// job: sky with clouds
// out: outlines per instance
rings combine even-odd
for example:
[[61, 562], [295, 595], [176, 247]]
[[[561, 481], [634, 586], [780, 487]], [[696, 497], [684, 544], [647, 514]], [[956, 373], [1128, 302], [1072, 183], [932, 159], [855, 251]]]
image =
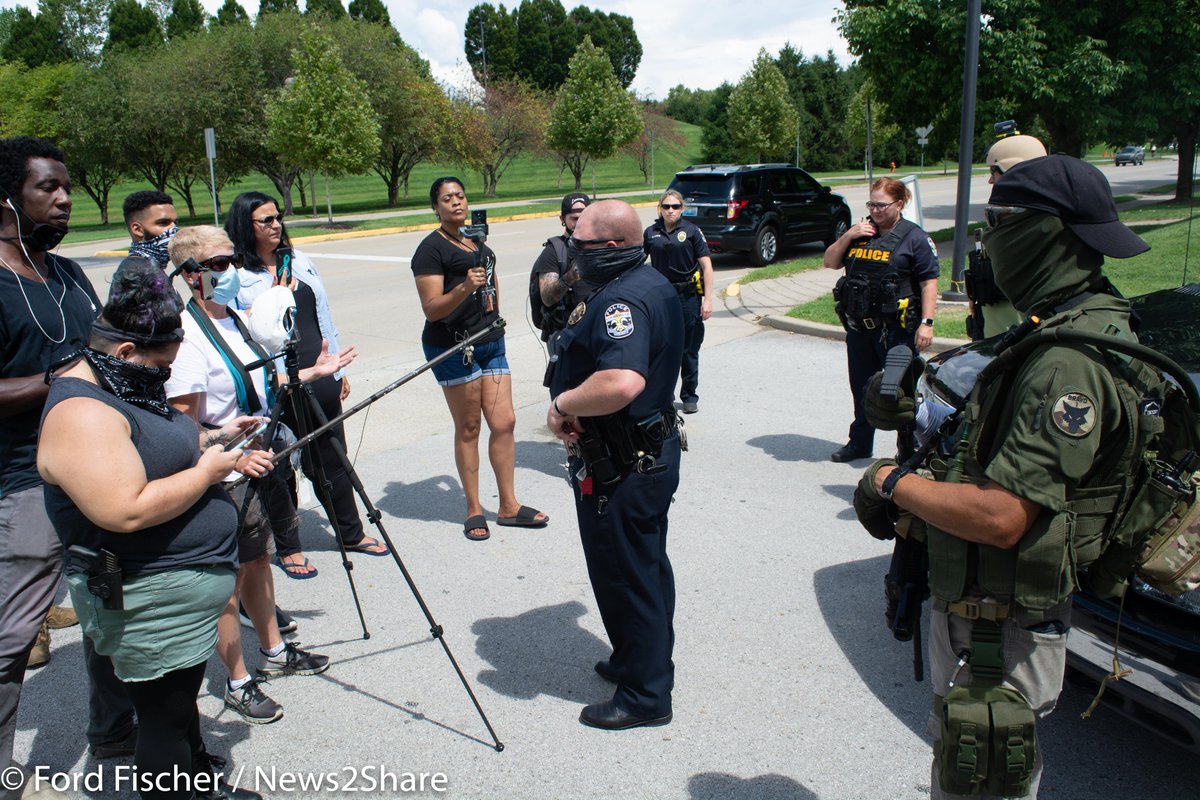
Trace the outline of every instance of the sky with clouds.
[[[679, 83], [691, 88], [714, 88], [724, 81], [735, 83], [748, 71], [760, 47], [774, 55], [788, 41], [808, 56], [823, 55], [831, 49], [842, 64], [850, 63], [846, 47], [832, 20], [842, 4], [833, 0], [799, 0], [771, 2], [732, 0], [599, 0], [585, 3], [565, 1], [567, 11], [578, 5], [631, 17], [644, 51], [632, 88], [640, 95], [664, 99], [669, 89]], [[467, 13], [480, 0], [385, 0], [393, 23], [405, 41], [429, 61], [436, 78], [451, 85], [461, 85], [469, 77], [463, 50], [463, 30]], [[36, 8], [36, 0], [0, 0], [0, 8], [18, 4]], [[251, 15], [257, 13], [257, 0], [238, 0]], [[224, 0], [201, 0], [211, 14]], [[505, 7], [520, 4], [510, 0]]]

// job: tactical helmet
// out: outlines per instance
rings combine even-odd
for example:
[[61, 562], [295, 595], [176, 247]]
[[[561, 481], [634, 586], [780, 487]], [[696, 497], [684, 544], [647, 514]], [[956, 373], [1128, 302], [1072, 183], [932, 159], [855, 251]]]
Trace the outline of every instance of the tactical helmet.
[[1032, 159], [1047, 156], [1047, 150], [1038, 138], [1026, 135], [1015, 135], [1003, 138], [994, 143], [988, 152], [986, 161], [989, 167], [997, 167], [1002, 172], [1006, 172], [1018, 163]]

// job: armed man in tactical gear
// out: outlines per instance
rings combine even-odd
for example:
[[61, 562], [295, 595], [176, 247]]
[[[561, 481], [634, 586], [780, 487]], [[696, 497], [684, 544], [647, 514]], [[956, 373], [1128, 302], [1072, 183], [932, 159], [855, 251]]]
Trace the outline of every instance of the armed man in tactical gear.
[[557, 358], [551, 378], [547, 426], [568, 445], [570, 474], [585, 559], [600, 614], [614, 652], [594, 667], [597, 673], [617, 686], [611, 700], [586, 706], [579, 716], [583, 724], [609, 730], [668, 724], [672, 718], [675, 582], [666, 550], [669, 508], [679, 481], [681, 434], [673, 403], [675, 383], [683, 350], [683, 321], [677, 291], [646, 261], [637, 211], [621, 200], [596, 201], [582, 213], [571, 241], [572, 256], [582, 278], [596, 289], [569, 314], [566, 329], [554, 341]]
[[[929, 731], [934, 738], [932, 797], [1036, 797], [1042, 767], [1034, 720], [1052, 712], [1062, 685], [1071, 593], [1077, 586], [1077, 570], [1098, 558], [1117, 513], [1121, 491], [1138, 462], [1139, 407], [1129, 402], [1123, 387], [1152, 384], [1158, 376], [1142, 363], [1106, 353], [1091, 345], [1062, 341], [1039, 346], [1008, 371], [976, 383], [955, 425], [941, 428], [946, 445], [917, 465], [878, 461], [866, 471], [856, 493], [856, 509], [879, 536], [877, 507], [890, 501], [913, 518], [908, 535], [926, 535], [933, 608], [929, 653], [935, 695]], [[1097, 169], [1071, 156], [1053, 155], [1017, 164], [995, 183], [987, 211], [990, 228], [984, 237], [999, 288], [1027, 320], [1020, 332], [1050, 330], [1093, 332], [1132, 341], [1129, 306], [1102, 274], [1103, 255], [1126, 259], [1150, 248], [1119, 221], [1108, 182]], [[887, 420], [889, 404], [875, 397], [869, 404], [873, 425], [888, 427], [912, 417], [912, 402], [892, 402], [895, 419]]]

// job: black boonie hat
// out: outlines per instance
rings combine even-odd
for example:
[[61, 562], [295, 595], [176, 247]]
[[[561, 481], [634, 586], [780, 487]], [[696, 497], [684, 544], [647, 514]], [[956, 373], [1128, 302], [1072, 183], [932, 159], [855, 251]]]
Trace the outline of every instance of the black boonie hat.
[[1096, 167], [1071, 156], [1056, 154], [1019, 163], [1007, 171], [994, 184], [989, 204], [1022, 207], [1041, 211], [1059, 217], [1064, 224], [1088, 246], [1105, 255], [1117, 258], [1128, 258], [1147, 251], [1150, 246], [1120, 222], [1108, 181]]
[[577, 203], [582, 202], [586, 208], [592, 201], [586, 194], [577, 192], [567, 194], [563, 197], [561, 207], [561, 215], [565, 216], [573, 211], [573, 206]]

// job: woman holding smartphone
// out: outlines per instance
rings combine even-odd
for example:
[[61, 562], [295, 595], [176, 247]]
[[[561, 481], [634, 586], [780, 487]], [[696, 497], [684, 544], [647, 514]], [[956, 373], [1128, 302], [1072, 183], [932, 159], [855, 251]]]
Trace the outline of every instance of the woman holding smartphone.
[[[496, 479], [499, 497], [497, 524], [505, 526], [542, 527], [550, 520], [544, 513], [518, 503], [514, 489], [515, 423], [510, 370], [506, 357], [503, 328], [497, 328], [461, 353], [432, 368], [442, 389], [455, 426], [455, 459], [467, 506], [463, 534], [472, 541], [483, 541], [491, 536], [479, 495], [479, 436], [483, 419], [489, 427], [488, 453]], [[490, 326], [499, 318], [499, 296], [495, 253], [483, 242], [463, 235], [468, 218], [468, 205], [461, 179], [448, 176], [433, 181], [429, 198], [440, 225], [420, 243], [410, 262], [426, 321], [421, 340], [427, 360], [434, 358]]]

